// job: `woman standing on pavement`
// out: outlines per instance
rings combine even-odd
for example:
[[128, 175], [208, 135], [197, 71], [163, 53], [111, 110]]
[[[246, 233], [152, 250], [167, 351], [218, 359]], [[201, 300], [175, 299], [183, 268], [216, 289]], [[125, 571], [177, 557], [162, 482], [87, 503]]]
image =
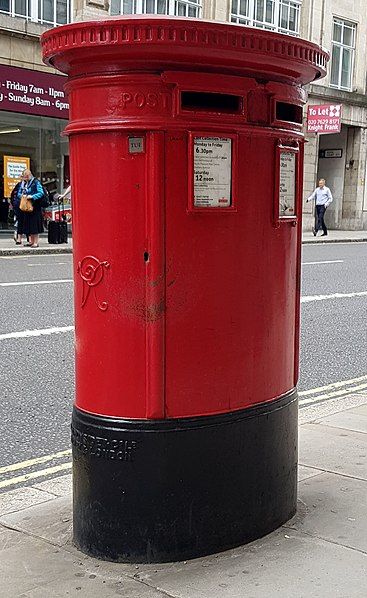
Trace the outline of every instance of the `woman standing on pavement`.
[[29, 168], [23, 171], [21, 184], [18, 191], [19, 202], [22, 195], [26, 195], [32, 202], [33, 207], [33, 211], [29, 212], [22, 212], [18, 226], [18, 236], [27, 235], [29, 238], [29, 242], [27, 245], [31, 247], [39, 247], [39, 235], [43, 230], [41, 200], [44, 194], [41, 184], [33, 175]]
[[20, 235], [18, 231], [19, 229], [19, 222], [22, 217], [22, 213], [20, 210], [20, 199], [21, 195], [19, 193], [23, 179], [23, 174], [22, 172], [21, 179], [15, 186], [11, 193], [10, 200], [11, 205], [14, 213], [14, 219], [15, 231], [14, 238], [16, 245], [20, 245], [22, 241], [22, 235]]

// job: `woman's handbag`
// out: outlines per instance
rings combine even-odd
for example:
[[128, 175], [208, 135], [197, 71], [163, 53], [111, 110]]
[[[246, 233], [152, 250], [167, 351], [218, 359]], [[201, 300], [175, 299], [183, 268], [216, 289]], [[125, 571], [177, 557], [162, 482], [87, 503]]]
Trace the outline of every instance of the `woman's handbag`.
[[26, 212], [32, 212], [34, 208], [33, 209], [33, 204], [31, 200], [27, 198], [27, 196], [26, 195], [22, 195], [19, 207], [21, 211]]

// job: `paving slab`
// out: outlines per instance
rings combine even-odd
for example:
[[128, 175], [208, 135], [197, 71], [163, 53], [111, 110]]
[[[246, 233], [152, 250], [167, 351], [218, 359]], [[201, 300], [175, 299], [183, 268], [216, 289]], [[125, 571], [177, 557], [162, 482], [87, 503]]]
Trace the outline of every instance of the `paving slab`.
[[367, 405], [362, 405], [362, 406], [355, 408], [323, 418], [318, 421], [321, 421], [323, 425], [328, 425], [334, 427], [341, 428], [364, 433], [367, 434]]
[[10, 232], [0, 234], [0, 256], [14, 256], [19, 255], [19, 256], [47, 254], [68, 254], [72, 253], [72, 239], [69, 235], [68, 244], [58, 244], [54, 245], [48, 244], [47, 234], [40, 234], [39, 248], [33, 248], [22, 245], [15, 245], [13, 236], [15, 231], [8, 231]]
[[121, 577], [118, 579], [110, 579], [103, 575], [97, 575], [94, 573], [75, 573], [71, 575], [66, 571], [63, 579], [40, 586], [25, 593], [19, 595], [19, 598], [106, 598], [115, 598], [119, 597], [128, 598], [170, 598], [167, 594], [153, 588], [139, 581]]
[[60, 550], [38, 539], [29, 537], [23, 535], [22, 542], [5, 549], [0, 552], [0, 577], [1, 581], [0, 590], [0, 594], [1, 598], [8, 598], [19, 597], [22, 593], [27, 592], [43, 585], [62, 580], [66, 572], [70, 570], [76, 558], [67, 553], [60, 555]]
[[[81, 553], [71, 544], [71, 475], [63, 476], [55, 481], [37, 482], [32, 487], [10, 492], [14, 504], [21, 508], [21, 497], [17, 502], [15, 494], [29, 498], [33, 506], [0, 516], [0, 598], [59, 598], [64, 597], [109, 598], [121, 596], [125, 598], [278, 598], [366, 598], [367, 556], [367, 519], [366, 515], [367, 477], [367, 433], [355, 430], [356, 417], [365, 418], [367, 408], [350, 404], [350, 409], [341, 414], [337, 411], [337, 421], [331, 411], [318, 410], [319, 422], [301, 424], [299, 483], [300, 500], [297, 515], [289, 522], [271, 534], [248, 545], [207, 557], [179, 563], [140, 565], [110, 563], [96, 560]], [[43, 495], [50, 496], [50, 500], [35, 504]]]
[[54, 494], [31, 487], [27, 487], [5, 492], [0, 495], [0, 516], [17, 511], [26, 509], [30, 507], [54, 499]]
[[49, 480], [43, 482], [35, 483], [33, 486], [33, 488], [47, 492], [51, 493], [57, 496], [64, 496], [70, 494], [72, 491], [72, 475], [68, 474]]
[[320, 470], [312, 468], [313, 467], [308, 467], [300, 465], [298, 468], [298, 482], [312, 477], [316, 475], [322, 475], [322, 471], [321, 473]]
[[[0, 524], [0, 556], [2, 551], [15, 545], [23, 542], [23, 534], [18, 531], [10, 530]], [[1, 584], [0, 586], [0, 597], [1, 595]]]
[[328, 234], [326, 237], [322, 237], [320, 233], [315, 238], [311, 230], [303, 230], [302, 235], [302, 243], [315, 244], [322, 244], [340, 242], [363, 242], [367, 241], [367, 231], [359, 230], [354, 231], [336, 230], [328, 230]]
[[177, 564], [167, 570], [161, 569], [156, 572], [149, 570], [139, 572], [138, 578], [176, 598], [278, 598], [334, 598], [338, 596], [344, 598], [365, 598], [365, 578], [367, 571], [367, 555], [291, 530], [282, 528], [263, 539], [242, 548], [235, 549], [222, 554]]
[[59, 497], [40, 505], [33, 506], [25, 510], [0, 517], [0, 523], [17, 530], [19, 530], [26, 534], [30, 534], [58, 546], [63, 546], [67, 543], [71, 543], [72, 529], [72, 508], [71, 495], [64, 497]]
[[3, 549], [0, 553], [0, 598], [64, 598], [64, 596], [82, 598], [109, 598], [120, 596], [127, 598], [162, 598], [162, 593], [136, 580], [120, 575], [112, 576], [102, 570], [104, 565], [93, 559], [77, 557], [61, 549], [56, 548], [38, 539], [23, 536], [22, 542]]
[[348, 409], [364, 405], [366, 402], [366, 395], [357, 393], [346, 396], [338, 397], [334, 399], [330, 399], [305, 406], [300, 406], [299, 413], [299, 424], [302, 425], [306, 423], [314, 422], [320, 419], [335, 413], [343, 412]]
[[300, 428], [299, 464], [314, 467], [317, 463], [317, 467], [321, 470], [332, 471], [361, 479], [367, 480], [367, 434], [328, 426], [321, 424], [304, 424]]
[[299, 484], [299, 498], [304, 504], [307, 510], [306, 514], [295, 517], [291, 524], [292, 528], [311, 534], [320, 538], [359, 550], [367, 553], [367, 520], [366, 515], [367, 481], [354, 479], [349, 477], [325, 473], [315, 477], [306, 479]]

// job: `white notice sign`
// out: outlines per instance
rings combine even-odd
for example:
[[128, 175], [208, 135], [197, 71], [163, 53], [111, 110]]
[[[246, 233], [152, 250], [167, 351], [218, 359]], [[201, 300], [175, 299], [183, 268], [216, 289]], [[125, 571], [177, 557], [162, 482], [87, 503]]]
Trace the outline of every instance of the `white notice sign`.
[[281, 217], [294, 216], [295, 214], [296, 166], [296, 156], [294, 152], [280, 151], [280, 169], [279, 192], [279, 216]]
[[227, 207], [231, 206], [231, 182], [232, 160], [232, 145], [231, 138], [207, 137], [196, 137], [194, 140], [194, 207]]

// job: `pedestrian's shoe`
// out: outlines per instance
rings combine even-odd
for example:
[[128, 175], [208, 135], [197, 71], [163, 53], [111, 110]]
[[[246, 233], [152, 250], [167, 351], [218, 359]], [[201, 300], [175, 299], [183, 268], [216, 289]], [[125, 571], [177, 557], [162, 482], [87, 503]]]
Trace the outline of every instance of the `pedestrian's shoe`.
[[323, 232], [321, 236], [327, 236], [328, 233], [327, 232]]
[[314, 227], [312, 230], [313, 235], [316, 237], [317, 233], [317, 231]]

